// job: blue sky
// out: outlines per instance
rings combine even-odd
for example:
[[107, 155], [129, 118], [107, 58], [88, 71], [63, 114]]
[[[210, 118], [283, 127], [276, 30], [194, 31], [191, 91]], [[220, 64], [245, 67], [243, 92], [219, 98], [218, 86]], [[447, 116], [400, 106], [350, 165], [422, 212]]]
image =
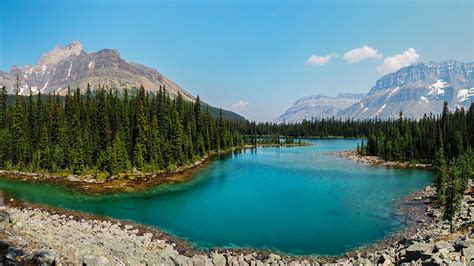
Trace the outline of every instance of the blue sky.
[[22, 1], [0, 0], [0, 70], [8, 71], [12, 65], [36, 64], [40, 56], [58, 44], [65, 46], [73, 40], [79, 40], [88, 52], [109, 48], [119, 49], [123, 59], [153, 67], [195, 95], [199, 94], [204, 100], [213, 105], [233, 110], [253, 120], [270, 122], [301, 97], [316, 94], [336, 95], [341, 92], [368, 92], [377, 79], [385, 73], [407, 64], [452, 59], [463, 61], [474, 61], [474, 5], [471, 1], [257, 1]]

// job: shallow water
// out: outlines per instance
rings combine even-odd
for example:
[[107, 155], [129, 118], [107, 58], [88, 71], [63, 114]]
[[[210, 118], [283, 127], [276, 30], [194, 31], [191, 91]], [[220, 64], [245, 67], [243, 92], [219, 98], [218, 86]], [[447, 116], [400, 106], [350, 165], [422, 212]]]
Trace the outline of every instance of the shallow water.
[[176, 185], [166, 185], [140, 192], [95, 196], [86, 195], [60, 187], [49, 185], [24, 183], [0, 179], [0, 189], [8, 192], [11, 197], [58, 207], [89, 212], [138, 222], [158, 227], [174, 235], [187, 239], [200, 248], [217, 247], [242, 247], [263, 248], [295, 255], [339, 255], [349, 250], [387, 237], [404, 226], [403, 218], [395, 214], [397, 202], [405, 196], [426, 186], [431, 182], [431, 174], [427, 171], [411, 169], [392, 169], [370, 166], [330, 155], [329, 152], [354, 148], [360, 140], [333, 139], [329, 140], [309, 140], [314, 146], [283, 148], [261, 148], [222, 156], [196, 174], [196, 178], [189, 182]]

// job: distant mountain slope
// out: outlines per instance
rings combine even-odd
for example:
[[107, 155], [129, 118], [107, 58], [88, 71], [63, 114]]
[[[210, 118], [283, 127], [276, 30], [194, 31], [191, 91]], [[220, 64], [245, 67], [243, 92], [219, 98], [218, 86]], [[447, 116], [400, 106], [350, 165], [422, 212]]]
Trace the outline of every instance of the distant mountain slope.
[[[172, 97], [181, 92], [185, 100], [195, 100], [193, 96], [178, 85], [164, 76], [155, 69], [123, 60], [117, 50], [109, 49], [103, 49], [97, 52], [86, 53], [80, 42], [74, 41], [65, 47], [57, 46], [51, 51], [43, 55], [36, 66], [27, 65], [23, 67], [13, 66], [9, 72], [0, 71], [0, 86], [6, 86], [8, 93], [13, 94], [16, 86], [16, 77], [20, 78], [20, 95], [28, 95], [30, 88], [34, 94], [40, 92], [44, 94], [54, 93], [65, 95], [69, 86], [73, 89], [77, 87], [85, 89], [88, 83], [95, 89], [100, 84], [113, 88], [121, 89], [126, 88], [133, 89], [143, 85], [147, 91], [157, 92], [162, 85], [169, 92]], [[231, 111], [223, 110], [224, 118], [235, 120], [245, 120], [245, 118]], [[217, 117], [220, 109], [210, 106], [211, 113]]]
[[468, 108], [474, 99], [474, 63], [463, 63], [455, 61], [436, 62], [425, 63], [421, 63], [402, 68], [395, 73], [388, 74], [379, 79], [364, 99], [338, 114], [339, 117], [346, 118], [365, 119], [378, 117], [384, 119], [399, 117], [400, 110], [407, 117], [419, 118], [426, 114], [432, 113], [437, 114], [442, 111], [443, 102], [447, 100], [451, 109], [458, 107], [463, 107]]
[[322, 95], [317, 95], [300, 98], [294, 105], [289, 108], [273, 122], [280, 123], [284, 122], [289, 123], [302, 122], [305, 118], [306, 120], [328, 118], [335, 116], [341, 111], [351, 106], [362, 99], [366, 94], [359, 94], [343, 93], [345, 94], [340, 94], [335, 97], [331, 97]]

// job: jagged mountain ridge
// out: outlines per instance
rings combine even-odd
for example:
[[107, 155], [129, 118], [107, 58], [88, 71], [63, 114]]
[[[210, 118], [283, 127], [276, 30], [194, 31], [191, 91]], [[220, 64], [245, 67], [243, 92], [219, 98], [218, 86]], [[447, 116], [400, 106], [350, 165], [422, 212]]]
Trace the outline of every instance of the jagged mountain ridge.
[[0, 71], [0, 85], [6, 86], [9, 93], [13, 93], [16, 85], [16, 79], [18, 76], [20, 83], [20, 94], [25, 95], [29, 94], [30, 87], [34, 94], [41, 92], [42, 94], [55, 93], [62, 95], [66, 94], [68, 85], [72, 88], [78, 87], [84, 90], [88, 83], [94, 88], [97, 88], [99, 84], [112, 88], [138, 88], [141, 84], [149, 91], [158, 91], [160, 86], [164, 86], [171, 96], [176, 96], [180, 91], [184, 98], [192, 101], [194, 97], [172, 81], [168, 79], [156, 70], [133, 62], [128, 62], [121, 58], [119, 52], [113, 49], [103, 49], [97, 52], [86, 53], [82, 45], [79, 41], [75, 41], [64, 47], [57, 46], [51, 51], [43, 55], [36, 66], [27, 65], [23, 67], [13, 66], [9, 72]]
[[405, 117], [420, 118], [425, 114], [439, 114], [442, 110], [443, 102], [447, 101], [451, 109], [463, 107], [468, 109], [474, 98], [474, 63], [463, 63], [451, 60], [437, 63], [433, 62], [416, 64], [402, 68], [394, 73], [388, 74], [379, 79], [371, 89], [367, 96], [359, 102], [339, 113], [338, 117], [344, 118], [365, 119], [378, 117], [384, 119], [397, 118], [402, 110]]
[[282, 122], [291, 123], [300, 122], [304, 120], [319, 119], [336, 116], [341, 111], [360, 101], [366, 94], [361, 94], [341, 93], [335, 97], [331, 97], [323, 95], [315, 95], [301, 98], [295, 102], [295, 104], [289, 108], [273, 122], [280, 123], [284, 123]]
[[[464, 63], [451, 60], [450, 61], [421, 63], [402, 68], [394, 73], [388, 74], [380, 78], [365, 97], [353, 102], [348, 107], [346, 102], [339, 103], [330, 97], [320, 95], [301, 98], [281, 116], [275, 122], [280, 123], [284, 121], [289, 122], [299, 122], [304, 119], [333, 117], [347, 119], [371, 119], [377, 117], [383, 119], [398, 118], [401, 110], [405, 117], [420, 118], [426, 114], [439, 114], [442, 110], [443, 102], [447, 101], [451, 109], [463, 107], [467, 109], [474, 100], [474, 62]], [[328, 105], [327, 101], [331, 101], [336, 106]], [[325, 99], [323, 102], [318, 99]]]

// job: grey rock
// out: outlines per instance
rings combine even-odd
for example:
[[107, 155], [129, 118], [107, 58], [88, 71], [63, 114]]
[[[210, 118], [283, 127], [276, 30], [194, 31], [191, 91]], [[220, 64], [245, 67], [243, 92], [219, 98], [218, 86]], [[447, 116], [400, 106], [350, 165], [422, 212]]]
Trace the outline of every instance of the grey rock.
[[45, 266], [50, 265], [54, 265], [55, 263], [56, 255], [53, 251], [47, 250], [41, 250], [37, 252], [33, 255], [32, 261], [37, 265]]
[[8, 212], [4, 211], [0, 211], [0, 223], [10, 223], [10, 216]]
[[453, 244], [445, 241], [441, 241], [436, 243], [433, 252], [436, 253], [443, 253], [455, 251], [455, 249], [453, 246]]
[[15, 247], [9, 246], [5, 254], [5, 259], [8, 261], [16, 263], [20, 257], [24, 255], [24, 254], [23, 250], [20, 249]]
[[470, 247], [463, 248], [462, 253], [462, 254], [465, 258], [466, 259], [466, 263], [470, 265], [470, 262], [473, 261], [474, 261], [474, 246], [470, 246]]
[[83, 264], [88, 265], [93, 265], [91, 266], [98, 265], [106, 265], [110, 264], [110, 261], [106, 258], [102, 256], [87, 256], [83, 258]]
[[416, 242], [410, 246], [405, 250], [405, 261], [415, 261], [421, 259], [426, 259], [430, 257], [432, 253], [434, 247], [433, 244], [429, 243]]
[[212, 252], [214, 253], [211, 253], [211, 256], [213, 264], [217, 266], [225, 266], [227, 262], [227, 261], [224, 255], [220, 254], [216, 252]]

